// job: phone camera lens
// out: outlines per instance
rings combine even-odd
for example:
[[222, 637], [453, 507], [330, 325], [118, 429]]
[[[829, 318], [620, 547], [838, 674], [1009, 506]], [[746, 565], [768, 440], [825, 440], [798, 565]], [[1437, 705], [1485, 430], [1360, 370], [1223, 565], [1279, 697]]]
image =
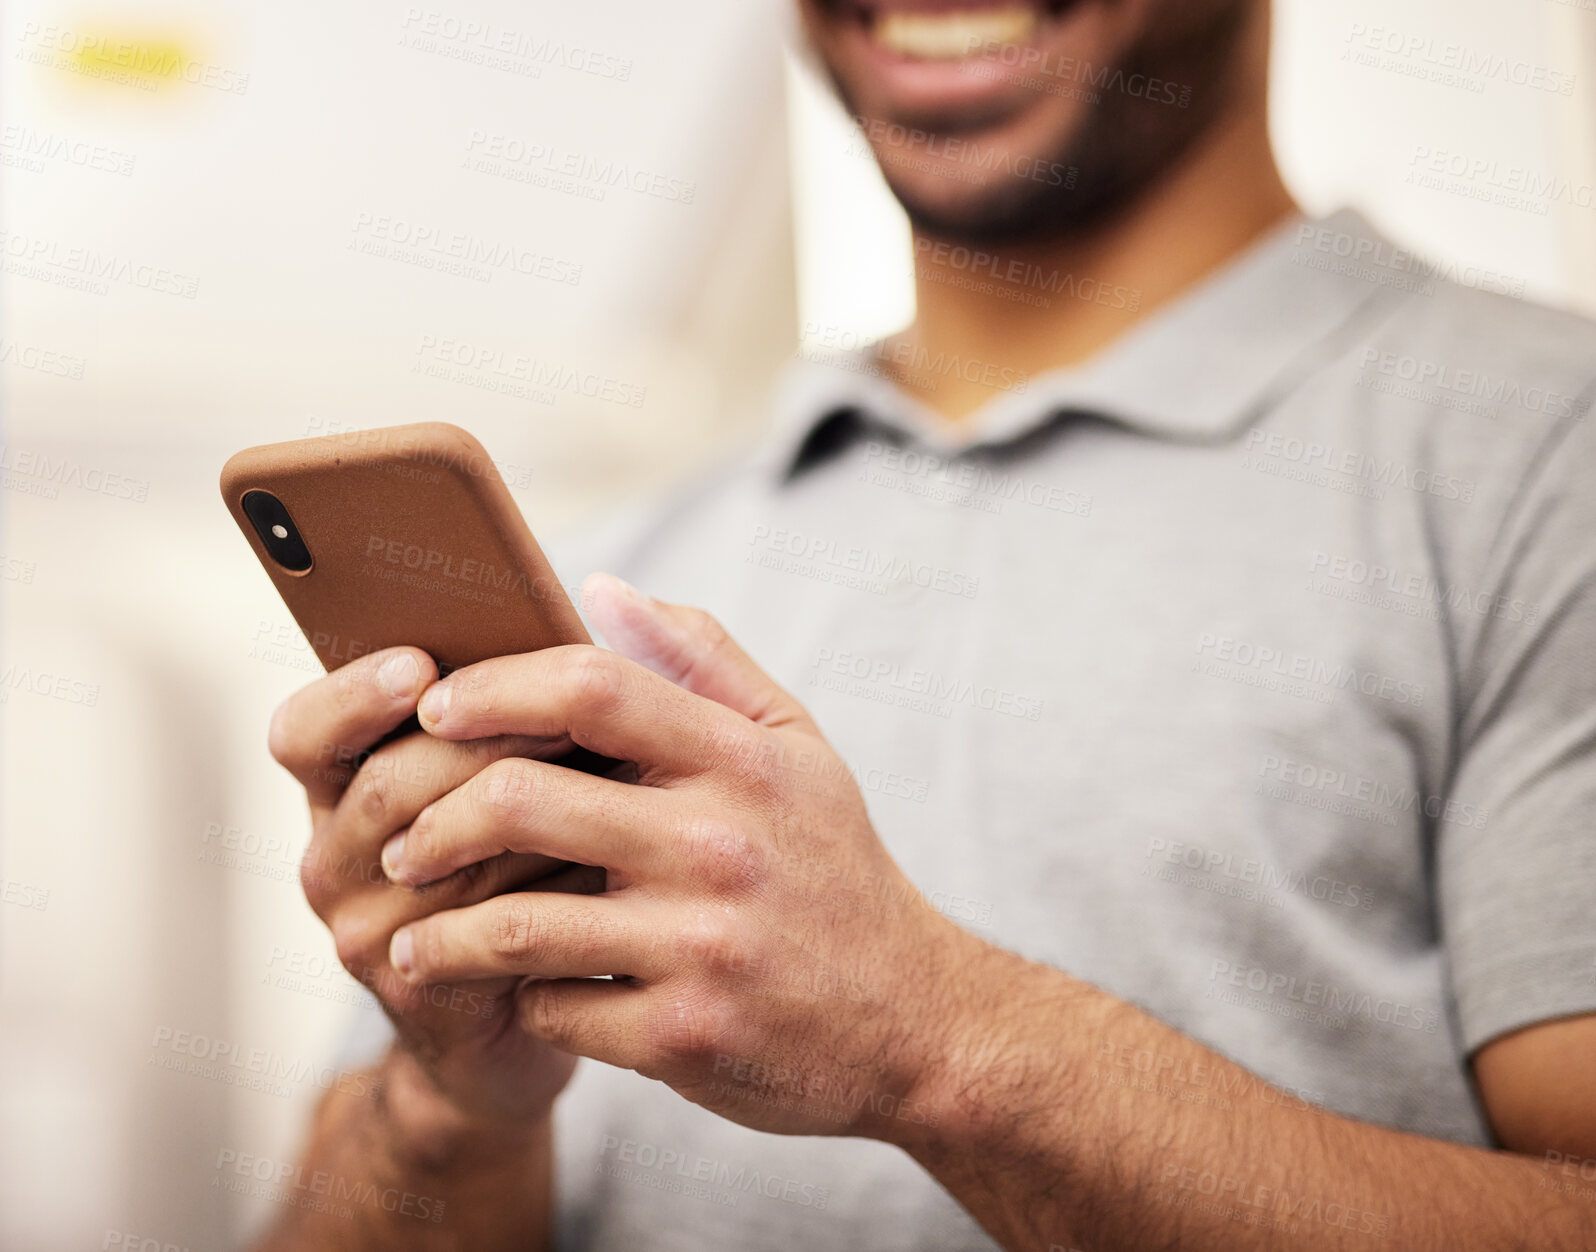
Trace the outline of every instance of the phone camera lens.
[[241, 502], [243, 510], [255, 528], [268, 552], [275, 561], [290, 571], [303, 572], [311, 568], [312, 558], [287, 508], [277, 497], [266, 491], [252, 490], [244, 495]]

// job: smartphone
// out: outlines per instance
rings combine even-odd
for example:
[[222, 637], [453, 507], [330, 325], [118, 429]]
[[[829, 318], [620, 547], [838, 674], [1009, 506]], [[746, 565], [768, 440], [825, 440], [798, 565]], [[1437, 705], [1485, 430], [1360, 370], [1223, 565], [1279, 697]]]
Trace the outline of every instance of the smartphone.
[[473, 435], [449, 423], [423, 423], [364, 430], [249, 448], [229, 458], [221, 473], [221, 491], [228, 507], [320, 662], [330, 671], [369, 652], [400, 644], [419, 646], [436, 660], [441, 674], [486, 658], [590, 641], [579, 615], [526, 524], [492, 460]]
[[[591, 641], [578, 614], [520, 513], [492, 459], [470, 433], [449, 423], [425, 423], [357, 431], [249, 448], [228, 459], [219, 479], [225, 502], [321, 663], [329, 672], [369, 652], [396, 645], [417, 645], [432, 656], [441, 674], [487, 658]], [[585, 773], [628, 778], [629, 765], [568, 745], [553, 762]], [[421, 729], [413, 714], [354, 760], [357, 770], [380, 746]]]

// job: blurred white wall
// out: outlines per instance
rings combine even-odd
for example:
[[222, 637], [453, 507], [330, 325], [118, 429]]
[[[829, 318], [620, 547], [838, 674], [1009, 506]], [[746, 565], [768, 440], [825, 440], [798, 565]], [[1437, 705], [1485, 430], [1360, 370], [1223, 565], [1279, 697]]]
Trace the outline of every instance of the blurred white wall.
[[1588, 310], [1596, 308], [1596, 42], [1596, 11], [1581, 0], [1276, 0], [1276, 61], [1272, 120], [1285, 175], [1302, 203], [1316, 212], [1355, 202], [1392, 235], [1440, 259], [1489, 268], [1521, 283], [1531, 297]]
[[[690, 11], [632, 0], [589, 6], [462, 0], [462, 6], [131, 0], [124, 4], [8, 3], [1, 18], [0, 379], [5, 407], [0, 489], [0, 1246], [41, 1250], [100, 1247], [113, 1230], [193, 1248], [229, 1246], [271, 1201], [224, 1189], [220, 1152], [287, 1161], [323, 1074], [247, 1086], [254, 1064], [297, 1073], [325, 1058], [356, 997], [298, 893], [294, 867], [308, 830], [296, 793], [262, 749], [268, 711], [316, 669], [216, 498], [216, 469], [237, 447], [332, 429], [439, 417], [464, 424], [525, 475], [516, 494], [535, 528], [546, 533], [676, 471], [758, 421], [757, 389], [806, 323], [879, 335], [912, 315], [904, 225], [830, 99], [779, 46], [789, 23], [782, 0], [701, 0]], [[1596, 209], [1592, 209], [1593, 14], [1555, 0], [1280, 1], [1275, 125], [1290, 181], [1311, 209], [1357, 201], [1393, 232], [1434, 252], [1519, 276], [1530, 291], [1567, 304], [1596, 305]], [[1428, 79], [1422, 53], [1380, 52], [1394, 29], [1399, 49], [1417, 39], [1498, 52], [1572, 82], [1568, 95], [1495, 77], [1450, 85]], [[513, 250], [566, 282], [493, 265], [474, 277], [445, 272], [447, 239]], [[1510, 168], [1564, 182], [1523, 204], [1490, 202]], [[1463, 155], [1465, 175], [1430, 187], [1410, 177], [1418, 152]], [[118, 40], [181, 70], [115, 77]], [[531, 361], [567, 368], [576, 386], [510, 387]], [[637, 192], [592, 177], [605, 161], [645, 176]], [[519, 50], [492, 63], [479, 45], [499, 38]]]

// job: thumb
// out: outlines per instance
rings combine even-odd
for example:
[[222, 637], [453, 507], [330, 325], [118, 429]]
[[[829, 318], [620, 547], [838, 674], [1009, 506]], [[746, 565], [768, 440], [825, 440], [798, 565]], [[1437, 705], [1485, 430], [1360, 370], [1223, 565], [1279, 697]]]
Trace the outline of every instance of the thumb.
[[700, 609], [665, 603], [648, 597], [618, 577], [596, 572], [583, 581], [582, 606], [612, 649], [686, 689], [725, 706], [761, 724], [772, 727], [811, 723], [799, 702], [763, 671], [712, 616]]

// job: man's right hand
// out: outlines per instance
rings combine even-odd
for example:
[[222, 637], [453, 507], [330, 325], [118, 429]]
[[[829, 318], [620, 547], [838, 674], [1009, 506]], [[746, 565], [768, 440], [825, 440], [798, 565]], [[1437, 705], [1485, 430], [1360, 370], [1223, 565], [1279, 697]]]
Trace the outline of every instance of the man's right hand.
[[306, 788], [314, 834], [300, 868], [308, 903], [331, 931], [344, 968], [374, 992], [395, 1026], [397, 1041], [379, 1075], [392, 1152], [433, 1168], [475, 1143], [500, 1152], [541, 1128], [555, 1097], [570, 1078], [576, 1061], [517, 1028], [513, 1004], [515, 978], [461, 985], [407, 985], [393, 970], [387, 953], [394, 930], [420, 916], [481, 901], [509, 889], [602, 890], [602, 874], [535, 855], [504, 854], [419, 890], [392, 885], [381, 868], [382, 849], [423, 810], [495, 760], [509, 756], [556, 757], [571, 745], [509, 735], [470, 742], [446, 742], [417, 732], [373, 748], [414, 713], [420, 694], [438, 675], [433, 661], [421, 650], [401, 646], [363, 657], [300, 690], [276, 711], [269, 734], [270, 753]]

